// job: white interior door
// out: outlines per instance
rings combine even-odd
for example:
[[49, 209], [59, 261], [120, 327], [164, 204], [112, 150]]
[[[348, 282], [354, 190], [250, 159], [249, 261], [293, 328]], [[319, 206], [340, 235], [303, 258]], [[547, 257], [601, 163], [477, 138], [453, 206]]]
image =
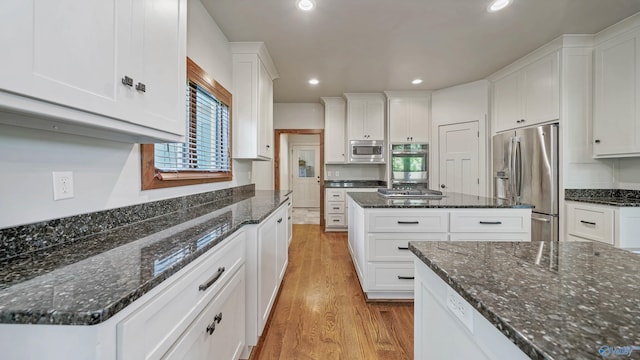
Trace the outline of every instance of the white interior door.
[[439, 168], [440, 190], [444, 192], [452, 192], [476, 195], [480, 195], [480, 186], [479, 182], [480, 176], [478, 163], [480, 150], [479, 143], [479, 128], [478, 121], [473, 121], [456, 124], [439, 126]]
[[293, 145], [292, 150], [291, 166], [292, 182], [291, 186], [293, 193], [293, 207], [303, 207], [320, 208], [320, 173], [321, 169], [320, 162], [319, 146], [313, 146]]

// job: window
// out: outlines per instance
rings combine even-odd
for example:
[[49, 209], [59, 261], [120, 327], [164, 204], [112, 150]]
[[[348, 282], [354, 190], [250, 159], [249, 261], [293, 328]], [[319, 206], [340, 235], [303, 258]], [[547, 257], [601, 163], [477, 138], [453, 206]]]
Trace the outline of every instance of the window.
[[186, 138], [184, 143], [165, 143], [141, 145], [142, 159], [142, 190], [168, 187], [189, 185], [220, 181], [228, 181], [232, 179], [231, 136], [231, 121], [232, 117], [231, 94], [220, 84], [210, 79], [206, 73], [196, 64], [191, 59], [187, 58], [186, 111]]

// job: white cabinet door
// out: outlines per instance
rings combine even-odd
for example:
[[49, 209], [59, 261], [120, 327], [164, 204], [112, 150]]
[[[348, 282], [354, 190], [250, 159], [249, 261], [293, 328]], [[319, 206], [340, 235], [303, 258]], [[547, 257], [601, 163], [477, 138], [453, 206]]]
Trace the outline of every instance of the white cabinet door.
[[259, 111], [258, 126], [259, 130], [258, 155], [267, 158], [273, 158], [273, 84], [270, 76], [262, 62], [259, 62], [259, 82], [259, 95], [258, 99], [259, 105]]
[[593, 149], [594, 156], [605, 156], [630, 154], [640, 152], [639, 140], [640, 136], [640, 110], [638, 112], [640, 79], [638, 79], [639, 73], [639, 59], [640, 51], [638, 43], [639, 36], [635, 34], [612, 39], [596, 47], [594, 52], [595, 56], [595, 77], [593, 133], [594, 142]]
[[322, 98], [325, 108], [325, 148], [325, 163], [346, 163], [345, 150], [346, 146], [345, 137], [346, 104], [343, 98], [332, 98], [324, 97]]
[[277, 246], [276, 253], [276, 264], [277, 268], [278, 284], [282, 281], [288, 264], [288, 223], [289, 221], [287, 217], [288, 213], [287, 207], [281, 207], [278, 211], [276, 222], [276, 238], [277, 236], [276, 245]]
[[559, 119], [559, 83], [558, 52], [555, 52], [531, 64], [523, 69], [523, 87], [522, 89], [524, 121], [520, 125], [530, 125], [540, 123], [551, 120]]
[[145, 85], [145, 92], [135, 90], [137, 100], [133, 106], [141, 111], [136, 120], [143, 125], [151, 127], [159, 127], [167, 131], [175, 133], [185, 133], [185, 106], [186, 42], [181, 40], [186, 35], [186, 1], [171, 1], [159, 6], [157, 0], [139, 0], [133, 3], [137, 12], [133, 17], [134, 41], [135, 56], [130, 61], [135, 64], [134, 81], [134, 87], [139, 83]]
[[[0, 12], [0, 46], [6, 50], [0, 74], [0, 107], [28, 113], [80, 126], [85, 130], [72, 126], [56, 126], [60, 131], [109, 137], [112, 132], [125, 134], [130, 137], [141, 136], [136, 141], [178, 141], [185, 132], [185, 114], [186, 0], [176, 1], [160, 8], [152, 0], [113, 0], [81, 2], [66, 0], [55, 2], [36, 0], [20, 1], [10, 0], [9, 11]], [[39, 128], [44, 127], [39, 121], [26, 121], [18, 125]], [[122, 83], [125, 78], [131, 78], [131, 85]]]
[[384, 113], [385, 99], [383, 94], [345, 94], [347, 101], [347, 116], [348, 140], [384, 140]]
[[518, 121], [522, 120], [522, 106], [519, 92], [521, 79], [520, 74], [517, 72], [500, 79], [493, 83], [493, 104], [494, 130], [497, 132], [513, 128], [519, 124]]
[[389, 131], [391, 143], [429, 143], [429, 121], [430, 99], [428, 95], [423, 96], [407, 95], [389, 95], [388, 103], [389, 107]]
[[245, 271], [243, 266], [229, 282], [216, 298], [212, 300], [186, 331], [183, 335], [162, 359], [173, 360], [182, 359], [186, 360], [197, 359], [227, 359], [232, 360], [240, 358], [245, 342]]
[[276, 216], [272, 216], [259, 228], [258, 233], [258, 327], [259, 333], [262, 333], [270, 312], [277, 293], [278, 283], [277, 258], [277, 220]]

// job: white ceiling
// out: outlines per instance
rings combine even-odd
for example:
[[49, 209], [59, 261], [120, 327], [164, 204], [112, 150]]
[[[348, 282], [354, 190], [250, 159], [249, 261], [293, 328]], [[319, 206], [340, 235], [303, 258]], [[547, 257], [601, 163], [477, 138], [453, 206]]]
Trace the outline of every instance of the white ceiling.
[[[320, 96], [339, 96], [346, 92], [380, 92], [386, 90], [434, 90], [481, 79], [487, 76], [562, 34], [593, 34], [635, 13], [640, 11], [640, 0], [515, 0], [511, 6], [498, 13], [486, 12], [490, 0], [316, 0], [317, 8], [309, 13], [297, 10], [294, 0], [200, 0], [230, 41], [264, 41], [280, 76], [274, 83], [274, 102], [319, 102]], [[320, 80], [320, 85], [312, 86], [306, 82], [314, 76]], [[425, 81], [417, 86], [409, 84], [415, 77]]]

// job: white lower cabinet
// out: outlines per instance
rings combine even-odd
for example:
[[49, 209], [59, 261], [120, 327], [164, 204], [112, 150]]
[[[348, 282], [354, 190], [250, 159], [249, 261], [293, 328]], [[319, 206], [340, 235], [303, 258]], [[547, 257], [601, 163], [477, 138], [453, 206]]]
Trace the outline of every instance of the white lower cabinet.
[[288, 202], [284, 202], [281, 206], [258, 225], [245, 226], [248, 238], [247, 253], [246, 313], [246, 348], [241, 358], [248, 358], [251, 350], [257, 344], [266, 324], [277, 296], [288, 262], [288, 231], [289, 225], [288, 210]]
[[[215, 297], [226, 296], [223, 289], [233, 276], [241, 275], [242, 279], [238, 280], [244, 282], [244, 271], [240, 271], [245, 261], [245, 234], [241, 232], [222, 245], [213, 249], [210, 255], [204, 256], [203, 260], [198, 259], [193, 269], [151, 299], [122, 321], [117, 324], [117, 351], [119, 360], [134, 359], [159, 359], [171, 348], [195, 319], [204, 315], [207, 306]], [[242, 330], [244, 334], [244, 320]], [[242, 340], [244, 344], [244, 335]]]
[[475, 359], [480, 360], [501, 359], [524, 360], [530, 358], [508, 339], [463, 298], [450, 287], [420, 260], [415, 259], [415, 274], [416, 280], [414, 310], [414, 359]]
[[349, 217], [348, 238], [349, 249], [362, 288], [368, 299], [374, 300], [389, 299], [414, 299], [414, 257], [408, 248], [409, 241], [447, 241], [451, 240], [472, 241], [531, 241], [531, 209], [498, 209], [422, 208], [405, 209], [401, 208], [362, 208], [349, 197], [347, 197]]
[[566, 201], [567, 213], [567, 239], [572, 240], [589, 240], [603, 242], [621, 248], [640, 249], [640, 208], [636, 207], [619, 207], [578, 202]]
[[243, 351], [245, 332], [245, 273], [244, 265], [220, 292], [207, 306], [163, 359], [183, 359], [187, 360], [196, 359], [238, 359]]
[[349, 217], [346, 208], [346, 198], [348, 192], [377, 192], [377, 188], [327, 188], [325, 191], [325, 231], [346, 231], [347, 229]]

